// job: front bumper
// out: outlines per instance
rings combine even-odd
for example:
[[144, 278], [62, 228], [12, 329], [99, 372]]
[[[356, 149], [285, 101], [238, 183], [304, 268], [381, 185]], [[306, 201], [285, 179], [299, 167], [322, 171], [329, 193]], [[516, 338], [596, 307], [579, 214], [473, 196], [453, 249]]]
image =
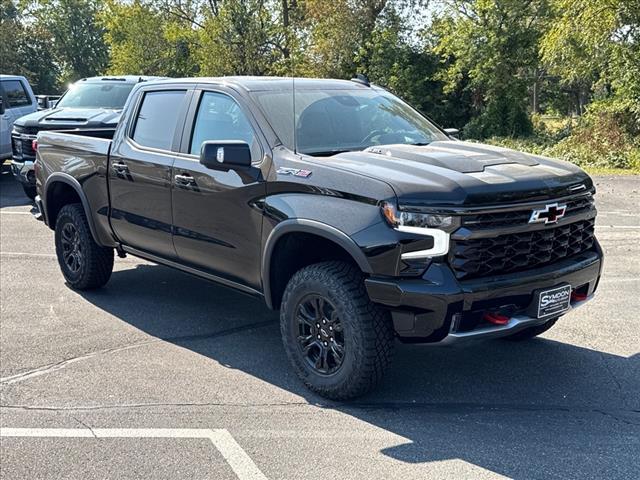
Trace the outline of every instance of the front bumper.
[[11, 166], [11, 170], [15, 178], [21, 183], [25, 185], [31, 186], [35, 186], [36, 182], [35, 177], [34, 162], [30, 160], [20, 161], [13, 159]]
[[[417, 342], [451, 344], [472, 340], [505, 336], [526, 328], [544, 323], [550, 318], [532, 318], [526, 313], [532, 303], [535, 290], [552, 288], [558, 285], [568, 283], [575, 290], [586, 296], [586, 300], [572, 302], [571, 307], [576, 308], [591, 299], [597, 287], [602, 268], [602, 252], [597, 242], [595, 248], [553, 264], [519, 273], [500, 275], [459, 282], [445, 263], [432, 264], [421, 279], [369, 278], [365, 282], [369, 296], [373, 302], [391, 311], [395, 330], [400, 339], [407, 342]], [[483, 322], [483, 313], [507, 311], [510, 319], [506, 325], [494, 325]]]

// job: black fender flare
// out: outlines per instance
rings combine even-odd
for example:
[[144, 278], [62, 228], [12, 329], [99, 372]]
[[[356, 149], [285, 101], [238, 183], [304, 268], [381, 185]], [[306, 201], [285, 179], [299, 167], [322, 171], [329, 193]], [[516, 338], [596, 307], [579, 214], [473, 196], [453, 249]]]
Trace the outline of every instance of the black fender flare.
[[334, 242], [345, 250], [354, 260], [361, 270], [365, 273], [372, 273], [371, 267], [364, 253], [352, 238], [342, 231], [327, 224], [313, 220], [307, 219], [287, 219], [277, 224], [268, 236], [263, 249], [261, 272], [264, 299], [269, 308], [273, 309], [270, 280], [271, 260], [275, 246], [280, 238], [289, 233], [306, 233], [313, 234]]
[[55, 183], [61, 182], [66, 184], [73, 188], [80, 198], [89, 226], [93, 238], [96, 243], [100, 244], [97, 233], [94, 221], [86, 195], [77, 179], [67, 173], [59, 172], [55, 172], [47, 178], [44, 188], [44, 198], [41, 199], [49, 227], [53, 229], [52, 226], [56, 220], [51, 218], [48, 205], [49, 195], [49, 188]]

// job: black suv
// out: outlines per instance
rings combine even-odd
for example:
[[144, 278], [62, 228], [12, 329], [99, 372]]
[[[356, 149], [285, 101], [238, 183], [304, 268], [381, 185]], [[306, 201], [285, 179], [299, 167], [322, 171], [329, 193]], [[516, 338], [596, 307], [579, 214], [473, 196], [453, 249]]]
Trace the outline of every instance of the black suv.
[[562, 315], [593, 297], [602, 269], [602, 252], [594, 236], [595, 211], [592, 180], [576, 165], [501, 148], [455, 140], [388, 91], [362, 81], [229, 77], [146, 82], [133, 89], [117, 128], [107, 132], [40, 132], [36, 166], [39, 216], [55, 231], [56, 250], [64, 278], [75, 289], [102, 287], [110, 278], [115, 254], [130, 254], [185, 271], [263, 299], [269, 308], [280, 310], [283, 343], [296, 372], [309, 388], [331, 398], [351, 398], [370, 390], [382, 377], [396, 341], [452, 345], [476, 339], [503, 337], [521, 341], [547, 331]]

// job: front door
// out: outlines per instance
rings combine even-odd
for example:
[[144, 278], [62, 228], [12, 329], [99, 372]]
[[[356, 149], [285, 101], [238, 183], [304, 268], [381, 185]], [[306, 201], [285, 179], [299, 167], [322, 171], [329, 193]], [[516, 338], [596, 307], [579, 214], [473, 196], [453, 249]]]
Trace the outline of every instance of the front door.
[[117, 147], [110, 153], [109, 174], [111, 205], [111, 225], [118, 239], [125, 245], [167, 259], [175, 259], [175, 251], [172, 238], [172, 214], [171, 199], [172, 169], [179, 143], [188, 103], [187, 89], [145, 90], [139, 97], [135, 115], [122, 140], [113, 142]]
[[[261, 170], [257, 164], [261, 161], [263, 152], [255, 126], [238, 102], [226, 93], [210, 91], [195, 93], [190, 116], [194, 121], [188, 122], [189, 130], [183, 134], [183, 154], [175, 160], [173, 198], [174, 244], [180, 260], [196, 268], [237, 283], [260, 290], [260, 260], [262, 217], [261, 211], [253, 206], [252, 201], [265, 197], [266, 189]], [[242, 140], [250, 145], [255, 166], [248, 170], [240, 171], [233, 170], [225, 171], [209, 169], [198, 162], [201, 144], [208, 140]]]

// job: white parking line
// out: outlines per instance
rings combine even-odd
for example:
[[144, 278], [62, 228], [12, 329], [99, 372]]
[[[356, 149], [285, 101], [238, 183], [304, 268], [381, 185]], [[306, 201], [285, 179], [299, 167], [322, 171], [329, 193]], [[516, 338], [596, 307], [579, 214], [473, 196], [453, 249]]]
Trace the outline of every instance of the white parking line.
[[90, 428], [70, 429], [48, 428], [0, 428], [0, 437], [64, 438], [182, 438], [195, 439], [202, 438], [209, 439], [227, 462], [240, 480], [266, 480], [266, 476], [262, 473], [248, 455], [240, 446], [226, 429], [110, 429]]
[[614, 225], [596, 225], [596, 229], [640, 229], [640, 226], [630, 226], [624, 225], [626, 226]]
[[56, 258], [56, 254], [40, 253], [18, 252], [0, 252], [0, 255], [7, 256], [16, 256], [35, 257]]

